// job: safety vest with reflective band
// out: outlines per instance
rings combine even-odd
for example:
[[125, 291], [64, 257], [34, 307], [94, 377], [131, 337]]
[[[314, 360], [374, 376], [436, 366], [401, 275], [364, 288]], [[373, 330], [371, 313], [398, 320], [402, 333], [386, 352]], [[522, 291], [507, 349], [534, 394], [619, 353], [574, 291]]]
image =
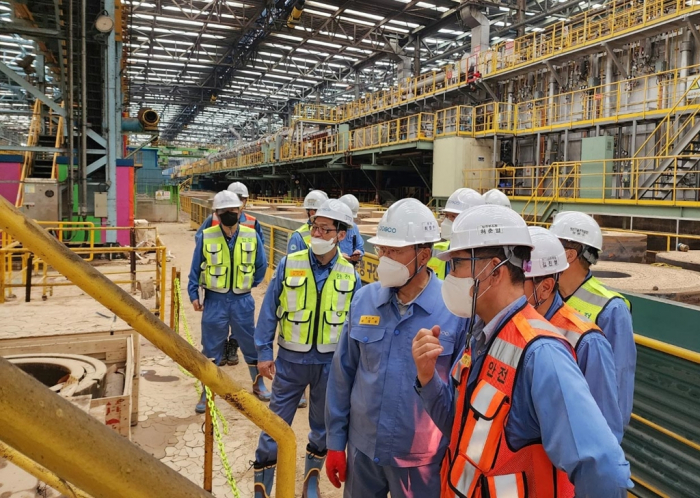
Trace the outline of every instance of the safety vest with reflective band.
[[256, 231], [245, 226], [239, 225], [237, 238], [234, 245], [233, 258], [231, 255], [228, 243], [222, 231], [221, 227], [217, 225], [203, 230], [203, 253], [205, 260], [202, 264], [201, 269], [200, 282], [203, 287], [213, 292], [225, 293], [231, 290], [237, 294], [249, 292], [253, 286], [257, 248], [257, 236]]
[[247, 213], [245, 213], [246, 219], [246, 221], [242, 221], [241, 224], [245, 226], [250, 228], [255, 229], [256, 218], [251, 215]]
[[621, 298], [625, 303], [627, 308], [631, 310], [631, 304], [622, 294], [609, 290], [595, 277], [591, 277], [578, 288], [576, 292], [567, 299], [566, 303], [587, 318], [597, 324], [598, 316], [611, 300], [615, 298]]
[[299, 227], [295, 232], [300, 234], [302, 237], [307, 247], [309, 247], [312, 236], [311, 237], [310, 225], [307, 223], [305, 223]]
[[531, 344], [544, 337], [562, 338], [560, 333], [528, 304], [519, 311], [497, 332], [492, 340], [478, 376], [474, 391], [467, 399], [467, 390], [472, 353], [467, 349], [463, 358], [452, 370], [452, 376], [457, 388], [455, 420], [448, 449], [442, 467], [442, 498], [570, 498], [574, 496], [574, 488], [565, 474], [554, 467], [540, 443], [530, 444], [517, 451], [510, 449], [505, 434], [505, 427], [512, 401], [514, 383], [521, 367], [520, 359]]
[[592, 333], [602, 333], [601, 329], [591, 321], [581, 315], [572, 307], [565, 302], [556, 313], [551, 318], [549, 322], [556, 327], [576, 351], [579, 344], [583, 336]]
[[437, 255], [449, 249], [450, 243], [449, 241], [443, 241], [445, 242], [440, 242], [433, 245], [433, 254], [431, 258], [428, 263], [428, 267], [432, 269], [435, 273], [437, 278], [441, 280], [444, 280], [446, 276], [446, 268], [447, 262], [441, 260], [437, 258]]
[[218, 226], [220, 223], [220, 221], [216, 213], [213, 213], [212, 216], [211, 226]]
[[318, 290], [309, 258], [309, 249], [287, 255], [280, 304], [277, 310], [277, 316], [280, 326], [278, 341], [282, 348], [299, 352], [309, 352], [315, 344], [320, 353], [329, 353], [335, 351], [350, 305], [356, 285], [356, 276], [354, 267], [339, 254], [322, 289]]

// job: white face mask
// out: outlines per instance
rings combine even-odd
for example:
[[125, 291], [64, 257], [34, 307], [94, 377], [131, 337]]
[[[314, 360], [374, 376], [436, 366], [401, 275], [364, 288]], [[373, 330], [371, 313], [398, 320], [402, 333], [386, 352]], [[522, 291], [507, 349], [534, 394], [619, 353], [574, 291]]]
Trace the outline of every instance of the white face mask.
[[472, 312], [473, 297], [471, 293], [475, 283], [474, 279], [470, 277], [466, 278], [462, 278], [456, 277], [452, 274], [448, 274], [445, 279], [442, 286], [441, 293], [446, 306], [451, 313], [462, 318], [471, 318]]
[[312, 251], [315, 255], [322, 256], [328, 253], [334, 249], [337, 243], [333, 239], [329, 241], [322, 238], [316, 237], [312, 237], [310, 242], [310, 246]]
[[[384, 256], [379, 258], [379, 263], [376, 269], [380, 284], [383, 287], [402, 287], [407, 283], [410, 277], [410, 273], [407, 267], [401, 263]], [[410, 264], [416, 259], [414, 258], [409, 264]]]
[[442, 223], [440, 229], [441, 227], [441, 237], [446, 240], [450, 240], [452, 233], [452, 229], [453, 221], [446, 218]]

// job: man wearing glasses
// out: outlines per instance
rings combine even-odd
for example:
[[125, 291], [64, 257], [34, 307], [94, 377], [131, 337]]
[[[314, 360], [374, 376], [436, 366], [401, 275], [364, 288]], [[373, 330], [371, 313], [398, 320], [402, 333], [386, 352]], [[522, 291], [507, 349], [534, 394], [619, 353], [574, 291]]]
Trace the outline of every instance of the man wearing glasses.
[[[292, 423], [300, 400], [306, 388], [310, 386], [309, 424], [311, 429], [305, 462], [304, 498], [318, 497], [318, 479], [326, 454], [326, 433], [324, 415], [327, 382], [332, 358], [354, 294], [361, 286], [360, 279], [353, 266], [341, 256], [338, 245], [343, 239], [353, 219], [351, 209], [338, 200], [332, 199], [322, 203], [311, 220], [309, 248], [289, 254], [282, 258], [271, 280], [262, 305], [255, 333], [255, 341], [259, 358], [258, 367], [262, 375], [273, 380], [270, 409], [288, 423]], [[255, 481], [255, 498], [265, 498], [271, 494], [277, 456], [277, 445], [268, 434], [262, 432], [254, 463]], [[280, 331], [278, 337], [279, 349], [277, 359], [273, 362], [273, 343], [278, 325]]]
[[328, 452], [326, 471], [331, 483], [338, 487], [345, 481], [344, 498], [400, 497], [437, 498], [440, 492], [439, 467], [448, 442], [424, 409], [411, 381], [416, 372], [411, 355], [411, 345], [416, 332], [423, 327], [433, 330], [444, 348], [437, 361], [439, 375], [447, 381], [451, 365], [457, 360], [460, 346], [465, 340], [466, 321], [451, 314], [440, 297], [442, 283], [427, 266], [434, 243], [440, 240], [439, 228], [433, 213], [416, 199], [404, 199], [392, 204], [378, 225], [377, 235], [368, 241], [374, 245], [380, 260], [377, 270], [379, 281], [363, 288], [355, 297], [334, 357], [328, 383], [326, 413]]

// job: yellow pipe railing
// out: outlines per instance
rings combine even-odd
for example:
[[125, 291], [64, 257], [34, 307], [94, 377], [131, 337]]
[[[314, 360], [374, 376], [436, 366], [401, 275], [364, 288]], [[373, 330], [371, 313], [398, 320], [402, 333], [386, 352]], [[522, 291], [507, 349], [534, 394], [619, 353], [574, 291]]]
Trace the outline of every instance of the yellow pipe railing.
[[[242, 386], [196, 350], [130, 295], [53, 238], [37, 224], [27, 218], [4, 199], [0, 199], [0, 228], [7, 231], [87, 293], [122, 319], [177, 363], [186, 369], [218, 395], [252, 421], [278, 443], [278, 460], [276, 494], [277, 498], [293, 498], [295, 489], [296, 443], [294, 432], [284, 421], [273, 413]], [[76, 478], [72, 472], [65, 475], [68, 480], [91, 494], [96, 490], [95, 485], [86, 486], [84, 479], [104, 477], [103, 473], [86, 476], [82, 474]], [[5, 421], [0, 420], [0, 437], [7, 442], [33, 459], [36, 452], [28, 453], [25, 445], [13, 444], [17, 440], [8, 441], [5, 437], [10, 431]], [[27, 440], [26, 427], [34, 427], [12, 411], [15, 426], [21, 427], [20, 435], [16, 438], [19, 442]], [[124, 466], [135, 479], [141, 471], [147, 472], [152, 466], [140, 465], [137, 459]], [[46, 418], [32, 405], [39, 423], [46, 425], [49, 434], [45, 436], [47, 441], [53, 440], [51, 434], [60, 424], [45, 424]], [[134, 486], [144, 485], [130, 478], [128, 473], [120, 476], [118, 489], [122, 489], [129, 483]], [[0, 396], [0, 404], [12, 406], [16, 402], [14, 394]], [[103, 460], [114, 460], [113, 452], [107, 450], [101, 455]], [[0, 389], [10, 389], [5, 385], [13, 383], [3, 374]], [[44, 460], [40, 460], [51, 470], [64, 477], [64, 475]], [[6, 410], [0, 405], [0, 418], [6, 416]], [[160, 486], [168, 486], [177, 482], [164, 481]], [[180, 491], [171, 495], [164, 493], [163, 496], [183, 496]], [[130, 498], [143, 495], [122, 493]], [[202, 492], [190, 496], [207, 496]], [[78, 455], [83, 448], [75, 447]], [[94, 423], [98, 422], [85, 414]], [[98, 463], [87, 460], [94, 466]]]
[[[41, 114], [42, 106], [41, 102], [38, 98], [33, 105], [33, 112], [27, 139], [27, 146], [30, 147], [37, 145], [41, 129]], [[20, 207], [23, 205], [24, 190], [24, 181], [30, 174], [33, 161], [36, 153], [28, 151], [24, 153], [23, 164], [21, 170], [15, 206]]]

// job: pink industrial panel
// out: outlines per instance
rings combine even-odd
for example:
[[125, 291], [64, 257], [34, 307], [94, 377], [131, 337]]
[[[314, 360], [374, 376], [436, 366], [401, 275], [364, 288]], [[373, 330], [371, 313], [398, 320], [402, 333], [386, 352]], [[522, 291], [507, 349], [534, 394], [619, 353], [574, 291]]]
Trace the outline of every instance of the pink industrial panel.
[[[134, 171], [132, 167], [117, 167], [117, 225], [120, 227], [129, 227], [133, 226], [134, 216]], [[128, 246], [130, 242], [129, 232], [125, 230], [119, 230], [117, 237], [117, 242], [124, 246]]]
[[0, 162], [0, 196], [5, 198], [14, 205], [17, 199], [18, 190], [22, 164], [18, 162], [12, 162], [8, 163], [4, 162]]

